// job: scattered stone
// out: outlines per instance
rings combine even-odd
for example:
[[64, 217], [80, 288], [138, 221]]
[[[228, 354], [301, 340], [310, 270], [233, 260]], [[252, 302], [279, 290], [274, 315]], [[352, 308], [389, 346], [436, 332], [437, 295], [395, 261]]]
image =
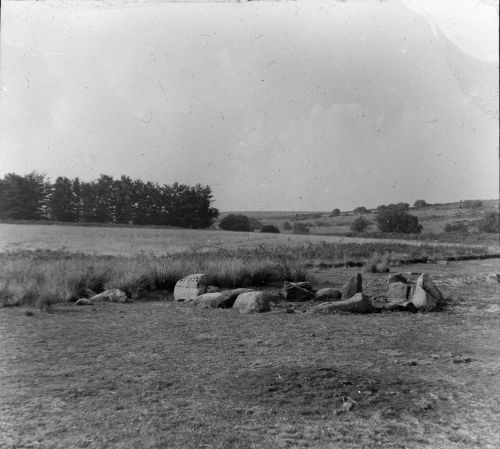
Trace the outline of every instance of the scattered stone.
[[233, 308], [237, 310], [241, 313], [258, 313], [267, 312], [271, 310], [271, 308], [268, 300], [262, 292], [247, 292], [239, 295], [234, 303]]
[[237, 289], [218, 292], [210, 293], [206, 293], [197, 297], [192, 300], [193, 303], [200, 306], [208, 308], [229, 308], [233, 307], [234, 302], [239, 295], [243, 293], [251, 292], [254, 290], [242, 288]]
[[[87, 299], [93, 302], [105, 302], [103, 301], [112, 302], [127, 302], [127, 294], [119, 289], [108, 289], [103, 292], [92, 297]], [[80, 299], [86, 299], [85, 297]]]
[[207, 293], [213, 293], [220, 292], [221, 290], [220, 288], [216, 286], [211, 285], [207, 287], [206, 292]]
[[500, 283], [500, 274], [498, 273], [489, 273], [486, 279], [488, 283]]
[[322, 303], [310, 309], [310, 313], [322, 313], [326, 314], [339, 312], [362, 313], [369, 313], [373, 311], [373, 306], [371, 301], [369, 297], [361, 293], [354, 294], [354, 296], [347, 300], [332, 302], [328, 302]]
[[427, 273], [424, 273], [418, 278], [411, 302], [416, 306], [418, 310], [427, 311], [431, 311], [436, 309], [438, 302], [443, 300], [443, 296], [440, 290], [436, 286], [430, 277]]
[[405, 283], [401, 282], [393, 282], [389, 284], [387, 296], [389, 301], [396, 301], [398, 300], [403, 301], [407, 301], [410, 297], [411, 290], [411, 286]]
[[448, 261], [446, 260], [437, 260], [437, 262], [436, 263], [440, 265], [448, 265]]
[[355, 273], [343, 286], [340, 290], [342, 298], [351, 298], [358, 293], [362, 293], [362, 277], [361, 273]]
[[91, 299], [83, 298], [79, 298], [75, 303], [75, 305], [80, 306], [87, 306], [94, 305], [93, 301], [89, 300]]
[[283, 295], [286, 301], [306, 301], [311, 299], [314, 297], [314, 293], [311, 291], [312, 287], [309, 283], [303, 282], [294, 283], [285, 281], [283, 288]]
[[388, 276], [387, 282], [390, 284], [395, 283], [403, 283], [408, 284], [408, 279], [403, 274], [399, 273], [395, 273]]
[[174, 290], [174, 301], [184, 301], [188, 302], [201, 295], [206, 293], [207, 289], [208, 281], [208, 277], [203, 273], [190, 275], [177, 281]]
[[29, 316], [34, 316], [34, 311], [30, 309], [24, 311], [24, 315]]
[[326, 301], [335, 301], [340, 300], [342, 295], [339, 289], [333, 288], [324, 288], [319, 290], [318, 290], [315, 295], [315, 299], [317, 300]]
[[419, 311], [430, 311], [434, 310], [437, 306], [437, 300], [431, 295], [419, 284], [417, 284], [411, 301]]
[[295, 313], [295, 310], [291, 308], [287, 308], [286, 311], [287, 314], [291, 314]]
[[453, 358], [453, 363], [457, 364], [464, 363], [469, 363], [473, 361], [474, 360], [470, 357], [464, 356], [457, 356]]

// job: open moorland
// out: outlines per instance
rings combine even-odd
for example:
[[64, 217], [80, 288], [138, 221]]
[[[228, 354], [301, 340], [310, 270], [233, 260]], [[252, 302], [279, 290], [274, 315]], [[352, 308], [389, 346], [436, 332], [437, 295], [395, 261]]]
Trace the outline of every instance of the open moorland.
[[[328, 236], [201, 231], [155, 228], [59, 226], [1, 224], [0, 291], [2, 304], [21, 306], [0, 308], [0, 446], [7, 448], [332, 448], [495, 448], [499, 446], [500, 408], [500, 284], [488, 282], [488, 274], [500, 272], [500, 259], [455, 260], [494, 252], [496, 247]], [[189, 273], [206, 272], [212, 284], [224, 288], [247, 286], [277, 294], [284, 280], [309, 281], [316, 287], [339, 287], [356, 271], [363, 271], [363, 291], [377, 299], [387, 293], [387, 273], [370, 272], [380, 265], [392, 272], [429, 273], [446, 298], [441, 311], [429, 313], [387, 312], [366, 315], [346, 314], [316, 315], [308, 313], [311, 304], [273, 302], [271, 313], [243, 315], [232, 309], [209, 309], [172, 301], [171, 293], [176, 281]], [[71, 301], [111, 287], [123, 289], [135, 303], [97, 303], [89, 307], [76, 307]]]

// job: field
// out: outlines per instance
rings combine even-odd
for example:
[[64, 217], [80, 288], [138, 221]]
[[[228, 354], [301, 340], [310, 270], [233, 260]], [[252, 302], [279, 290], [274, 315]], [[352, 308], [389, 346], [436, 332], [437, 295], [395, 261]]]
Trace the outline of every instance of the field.
[[[487, 273], [500, 272], [500, 259], [435, 262], [496, 251], [494, 247], [326, 236], [302, 236], [147, 228], [0, 224], [0, 278], [2, 301], [20, 298], [25, 306], [0, 308], [0, 447], [10, 448], [308, 448], [495, 448], [500, 446], [500, 362], [500, 284], [487, 283]], [[244, 316], [231, 309], [204, 309], [171, 301], [171, 291], [178, 278], [193, 272], [206, 272], [214, 284], [224, 287], [247, 285], [276, 292], [283, 280], [310, 280], [316, 288], [342, 285], [360, 265], [384, 259], [392, 272], [429, 273], [447, 298], [444, 311], [429, 314], [389, 313], [320, 316], [306, 313], [310, 304], [275, 302], [271, 313]], [[81, 308], [69, 303], [90, 288], [97, 291], [119, 286], [137, 301], [129, 304], [103, 303]], [[386, 273], [363, 273], [364, 291], [375, 297], [386, 294]], [[31, 307], [42, 299], [47, 311]], [[407, 263], [424, 258], [433, 263]]]
[[[0, 446], [7, 448], [306, 448], [423, 448], [497, 448], [500, 444], [500, 383], [498, 378], [500, 354], [500, 287], [484, 283], [485, 272], [500, 271], [498, 260], [404, 267], [411, 271], [429, 270], [447, 297], [451, 298], [445, 312], [425, 314], [391, 314], [316, 316], [298, 312], [290, 315], [282, 307], [264, 315], [241, 315], [232, 310], [209, 310], [163, 301], [97, 305], [90, 309], [58, 304], [50, 314], [39, 312], [27, 317], [21, 308], [0, 309], [2, 340], [0, 352]], [[352, 273], [352, 268], [317, 272], [318, 285], [338, 285]], [[366, 274], [366, 288], [375, 292], [384, 290], [385, 275]]]

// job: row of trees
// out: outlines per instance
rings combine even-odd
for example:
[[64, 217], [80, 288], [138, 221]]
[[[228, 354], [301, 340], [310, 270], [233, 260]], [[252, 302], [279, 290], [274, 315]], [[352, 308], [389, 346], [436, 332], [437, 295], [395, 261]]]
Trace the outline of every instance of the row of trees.
[[30, 220], [47, 219], [56, 221], [153, 225], [166, 225], [193, 228], [207, 228], [218, 215], [218, 209], [211, 207], [213, 199], [210, 187], [200, 185], [190, 186], [177, 183], [170, 185], [161, 185], [124, 176], [117, 179], [107, 175], [102, 175], [95, 181], [86, 182], [76, 178], [59, 177], [52, 183], [42, 175], [34, 172], [24, 176], [10, 173], [0, 180], [0, 219]]

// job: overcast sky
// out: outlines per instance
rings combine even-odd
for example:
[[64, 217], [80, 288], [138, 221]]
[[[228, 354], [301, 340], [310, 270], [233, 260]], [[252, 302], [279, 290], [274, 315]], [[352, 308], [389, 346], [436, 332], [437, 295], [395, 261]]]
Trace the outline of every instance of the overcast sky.
[[344, 2], [320, 1], [224, 3], [189, 3], [60, 1], [56, 2], [3, 1], [1, 20], [0, 177], [9, 172], [24, 174], [34, 170], [53, 178], [63, 176], [95, 179], [102, 173], [118, 176], [122, 174], [163, 183], [209, 184], [220, 210], [317, 210], [346, 209], [421, 198], [431, 202], [498, 197], [498, 1], [467, 0], [348, 0]]

